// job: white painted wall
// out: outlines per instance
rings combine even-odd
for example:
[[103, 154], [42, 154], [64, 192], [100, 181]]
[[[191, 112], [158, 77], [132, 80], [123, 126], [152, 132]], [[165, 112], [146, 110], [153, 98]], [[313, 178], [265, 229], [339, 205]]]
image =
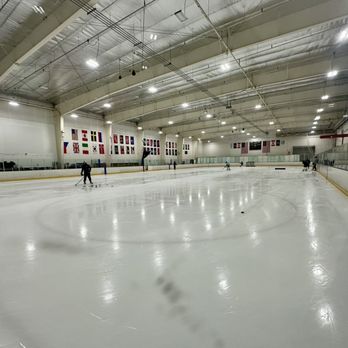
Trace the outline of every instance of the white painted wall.
[[57, 157], [55, 137], [54, 116], [51, 110], [25, 105], [20, 105], [16, 107], [11, 106], [5, 101], [0, 101], [0, 161], [15, 161], [18, 165], [27, 166], [51, 166], [53, 162], [57, 161]]
[[[330, 139], [320, 139], [319, 136], [295, 136], [291, 137], [285, 137], [264, 139], [262, 138], [254, 140], [258, 141], [278, 139], [282, 142], [280, 146], [270, 146], [270, 155], [284, 155], [293, 154], [293, 146], [315, 146], [316, 154], [331, 149], [334, 145], [334, 141]], [[232, 156], [241, 156], [241, 149], [233, 149], [233, 143], [238, 142], [243, 142], [248, 141], [246, 137], [237, 137], [232, 139], [216, 142], [212, 141], [209, 143], [205, 141], [198, 144], [198, 150], [197, 157], [209, 157]], [[249, 150], [248, 155], [263, 155], [262, 150], [252, 151]]]
[[[348, 134], [348, 119], [337, 131], [336, 133], [339, 134]], [[344, 138], [337, 138], [336, 141], [336, 146], [340, 146], [348, 143], [348, 137]]]

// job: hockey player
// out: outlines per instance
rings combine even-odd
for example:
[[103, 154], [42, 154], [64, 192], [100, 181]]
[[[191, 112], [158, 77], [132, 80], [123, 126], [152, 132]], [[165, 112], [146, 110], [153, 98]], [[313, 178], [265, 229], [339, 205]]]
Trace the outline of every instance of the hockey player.
[[94, 184], [93, 183], [91, 179], [91, 166], [84, 161], [81, 168], [81, 177], [83, 174], [84, 178], [84, 184], [86, 184], [86, 180], [88, 177], [90, 184]]

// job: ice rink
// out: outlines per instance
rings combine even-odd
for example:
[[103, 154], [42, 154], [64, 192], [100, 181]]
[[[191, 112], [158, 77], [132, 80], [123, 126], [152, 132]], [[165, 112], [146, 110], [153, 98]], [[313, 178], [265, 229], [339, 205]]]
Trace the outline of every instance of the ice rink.
[[316, 173], [302, 171], [298, 168], [276, 171], [272, 168], [234, 168], [229, 172], [216, 168], [126, 174], [94, 177], [95, 187], [76, 185], [78, 178], [0, 183], [0, 348], [55, 348], [232, 348], [314, 348], [348, 347], [348, 202], [345, 196]]

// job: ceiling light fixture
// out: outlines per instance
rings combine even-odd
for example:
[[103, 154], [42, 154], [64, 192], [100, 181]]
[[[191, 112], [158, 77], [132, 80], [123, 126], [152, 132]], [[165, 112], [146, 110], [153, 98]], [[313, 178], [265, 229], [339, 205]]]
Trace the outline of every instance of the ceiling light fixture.
[[318, 123], [319, 122], [315, 121], [314, 120], [313, 125], [317, 125]]
[[343, 117], [344, 118], [348, 118], [348, 114], [344, 114]]
[[186, 108], [190, 105], [186, 102], [184, 102], [183, 104], [182, 102], [182, 107], [185, 108]]
[[178, 138], [179, 136], [179, 134], [174, 135]]
[[192, 136], [187, 137], [190, 139], [192, 139]]
[[348, 29], [345, 29], [341, 31], [338, 36], [338, 41], [340, 42], [344, 42], [342, 41], [348, 40]]
[[281, 132], [281, 129], [277, 129], [277, 132]]
[[45, 15], [45, 12], [43, 8], [42, 7], [42, 6], [35, 5], [31, 7], [33, 8], [31, 9], [33, 9], [35, 13], [43, 15]]
[[188, 19], [185, 15], [182, 10], [179, 10], [174, 13], [174, 14], [180, 22], [183, 22], [187, 20]]
[[327, 75], [328, 78], [332, 78], [336, 76], [337, 76], [338, 72], [337, 70], [332, 70], [328, 72]]
[[154, 86], [150, 86], [148, 89], [149, 92], [151, 93], [155, 93], [159, 90]]
[[95, 60], [93, 59], [89, 59], [86, 61], [86, 65], [93, 69], [95, 69], [99, 67], [99, 63]]
[[233, 126], [232, 129], [235, 130], [238, 128], [235, 126]]
[[175, 122], [172, 121], [168, 121], [168, 124], [171, 125]]
[[224, 135], [219, 136], [222, 138], [224, 138]]
[[249, 136], [251, 134], [249, 133], [245, 134]]
[[160, 130], [159, 129], [158, 134], [163, 134], [163, 132], [164, 131]]
[[106, 121], [106, 124], [112, 124], [112, 121]]
[[328, 100], [329, 99], [329, 95], [323, 95], [321, 98], [321, 100]]
[[245, 133], [245, 129], [243, 128], [241, 131], [241, 133]]
[[314, 126], [313, 125], [312, 129], [316, 129], [318, 127]]
[[143, 128], [140, 126], [137, 127], [138, 130], [142, 130]]
[[202, 134], [205, 134], [205, 131], [201, 131]]
[[13, 101], [9, 101], [9, 105], [14, 106], [19, 106], [19, 103], [15, 101], [11, 100]]
[[80, 117], [76, 114], [74, 113], [69, 116], [72, 118], [76, 118]]
[[220, 65], [220, 70], [223, 72], [225, 72], [229, 70], [230, 69], [230, 65], [226, 63]]
[[107, 108], [111, 108], [111, 104], [110, 103], [106, 103], [102, 105], [104, 106], [102, 107]]
[[317, 108], [317, 113], [320, 113], [324, 111], [324, 109], [323, 108], [319, 108], [318, 110]]
[[254, 135], [251, 137], [255, 138], [257, 136]]
[[332, 103], [328, 104], [329, 107], [332, 108], [335, 106], [335, 103]]
[[150, 35], [150, 39], [154, 41], [157, 40], [157, 34], [155, 34], [151, 33]]
[[274, 125], [274, 123], [275, 122], [271, 121], [270, 120], [269, 125]]
[[221, 124], [222, 125], [226, 125], [226, 121], [222, 121]]
[[320, 120], [321, 117], [319, 115], [314, 118], [315, 121]]
[[316, 132], [313, 130], [309, 133], [314, 134]]
[[262, 108], [262, 105], [261, 104], [257, 104], [255, 107], [256, 110], [258, 110]]
[[212, 114], [208, 114], [210, 113], [206, 114], [206, 118], [212, 118]]

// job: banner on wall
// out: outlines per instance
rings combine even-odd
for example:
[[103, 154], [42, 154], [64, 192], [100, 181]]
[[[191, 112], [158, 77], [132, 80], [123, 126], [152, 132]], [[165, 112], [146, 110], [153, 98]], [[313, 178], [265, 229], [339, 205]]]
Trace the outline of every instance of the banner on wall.
[[263, 141], [262, 144], [262, 153], [270, 153], [270, 141]]
[[72, 139], [73, 140], [77, 141], [78, 139], [78, 130], [76, 129], [71, 129]]
[[241, 145], [241, 154], [248, 154], [248, 143], [242, 142]]
[[75, 154], [79, 154], [80, 152], [79, 147], [79, 143], [75, 142], [73, 144], [73, 151]]
[[67, 154], [67, 149], [69, 142], [64, 142], [64, 154]]
[[87, 130], [83, 130], [81, 131], [82, 133], [82, 141], [84, 141], [88, 142], [87, 132], [88, 134]]

